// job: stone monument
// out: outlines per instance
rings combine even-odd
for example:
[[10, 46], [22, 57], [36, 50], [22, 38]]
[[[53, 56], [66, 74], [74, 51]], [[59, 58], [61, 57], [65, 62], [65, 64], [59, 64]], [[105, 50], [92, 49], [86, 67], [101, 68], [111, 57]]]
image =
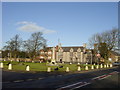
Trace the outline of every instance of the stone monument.
[[55, 66], [54, 65], [56, 66], [57, 64], [55, 58], [55, 47], [53, 47], [52, 52], [52, 57], [51, 61], [49, 65]]

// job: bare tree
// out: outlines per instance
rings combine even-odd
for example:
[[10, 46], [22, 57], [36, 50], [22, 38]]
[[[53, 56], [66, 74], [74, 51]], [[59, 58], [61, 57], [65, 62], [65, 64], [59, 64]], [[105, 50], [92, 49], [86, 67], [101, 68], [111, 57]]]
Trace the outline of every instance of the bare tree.
[[102, 43], [106, 43], [109, 51], [112, 50], [116, 49], [117, 47], [118, 49], [118, 29], [112, 29], [112, 30], [104, 32], [101, 34], [102, 42]]
[[22, 40], [19, 36], [17, 33], [15, 36], [5, 43], [8, 44], [3, 47], [4, 50], [8, 50], [10, 54], [10, 56], [14, 56], [12, 57], [17, 58], [18, 54], [18, 53], [20, 50], [20, 48], [22, 44]]
[[89, 44], [93, 49], [93, 46], [95, 50], [101, 52], [99, 53], [103, 56], [102, 57], [107, 59], [108, 57], [108, 53], [109, 51], [114, 50], [117, 48], [118, 48], [118, 29], [114, 28], [114, 29], [107, 31], [105, 31], [101, 33], [94, 34], [89, 40]]
[[42, 35], [44, 35], [40, 32], [35, 32], [37, 33], [33, 33], [30, 38], [31, 39], [29, 39], [25, 41], [24, 42], [24, 46], [25, 50], [29, 53], [29, 57], [32, 59], [36, 58], [37, 54], [38, 54], [40, 49], [45, 47], [46, 45], [46, 41], [43, 37]]

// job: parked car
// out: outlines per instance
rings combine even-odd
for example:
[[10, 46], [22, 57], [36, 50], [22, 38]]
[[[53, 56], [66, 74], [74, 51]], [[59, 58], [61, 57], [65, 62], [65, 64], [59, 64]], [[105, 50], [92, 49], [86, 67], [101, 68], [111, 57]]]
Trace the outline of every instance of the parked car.
[[120, 66], [120, 62], [115, 62], [114, 61], [113, 66]]

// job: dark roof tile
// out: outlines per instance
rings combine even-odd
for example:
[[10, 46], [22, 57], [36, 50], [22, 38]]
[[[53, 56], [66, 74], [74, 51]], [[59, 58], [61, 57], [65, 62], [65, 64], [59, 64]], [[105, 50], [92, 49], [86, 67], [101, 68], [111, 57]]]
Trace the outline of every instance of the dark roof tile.
[[[83, 51], [84, 47], [82, 46], [73, 46], [71, 47], [61, 47], [63, 50], [63, 52], [69, 52], [72, 47], [73, 51], [73, 52], [77, 52], [78, 48], [82, 49], [80, 50]], [[49, 50], [52, 50], [53, 47], [46, 47], [44, 50], [45, 52]]]
[[62, 48], [64, 52], [69, 52], [71, 48], [73, 49], [73, 52], [77, 52], [78, 48], [82, 49], [80, 50], [83, 51], [84, 47], [63, 47]]

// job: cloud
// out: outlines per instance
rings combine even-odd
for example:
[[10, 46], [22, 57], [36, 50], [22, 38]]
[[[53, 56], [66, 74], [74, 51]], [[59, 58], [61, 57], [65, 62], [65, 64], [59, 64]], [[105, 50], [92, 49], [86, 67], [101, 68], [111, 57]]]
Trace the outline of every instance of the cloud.
[[45, 34], [51, 33], [55, 33], [57, 31], [53, 30], [50, 30], [36, 24], [37, 23], [31, 22], [23, 21], [21, 22], [17, 22], [18, 28], [17, 29], [22, 31], [29, 32], [35, 32], [39, 31]]

